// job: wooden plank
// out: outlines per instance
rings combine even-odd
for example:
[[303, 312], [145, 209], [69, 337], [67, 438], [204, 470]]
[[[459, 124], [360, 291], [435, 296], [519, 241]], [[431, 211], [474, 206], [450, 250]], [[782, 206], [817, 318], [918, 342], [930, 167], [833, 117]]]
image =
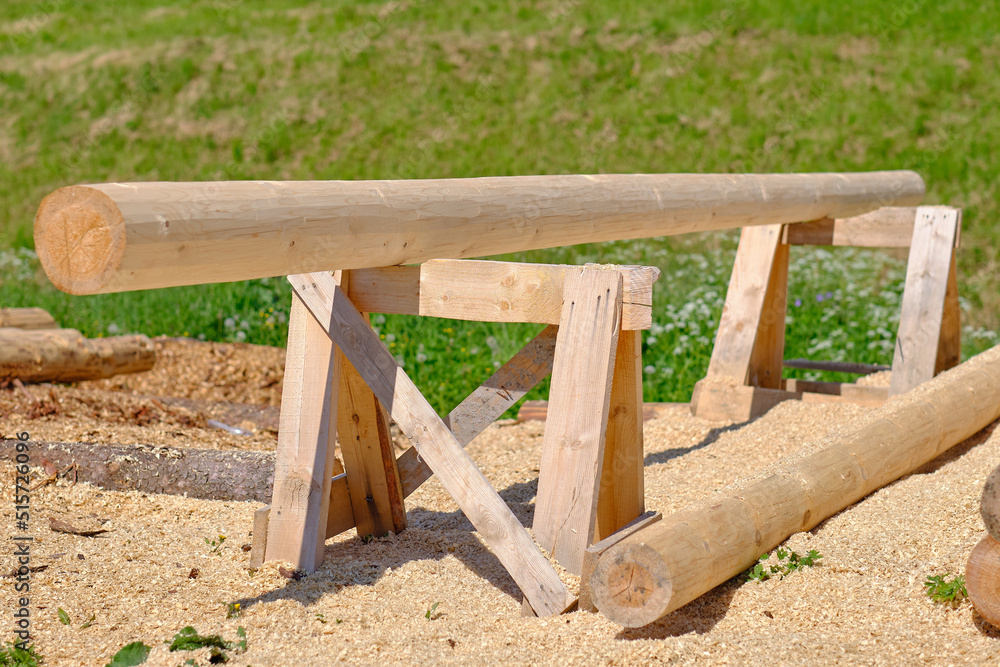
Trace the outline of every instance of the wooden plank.
[[954, 249], [950, 264], [948, 280], [946, 291], [943, 316], [934, 373], [936, 375], [959, 364], [961, 359], [961, 318], [957, 281], [957, 263]]
[[[644, 402], [642, 412], [644, 422], [674, 414], [679, 410], [685, 410], [689, 409], [689, 403]], [[516, 418], [520, 422], [535, 420], [546, 421], [548, 412], [548, 400], [536, 400], [523, 403]]]
[[747, 381], [750, 385], [764, 388], [781, 389], [781, 384], [785, 341], [787, 289], [789, 258], [789, 248], [787, 244], [779, 243], [774, 253], [766, 292], [764, 298], [759, 326], [754, 343], [747, 374]]
[[[431, 260], [418, 267], [386, 267], [351, 272], [362, 276], [358, 289], [352, 286], [347, 291], [353, 303], [363, 312], [421, 315], [468, 321], [559, 323], [563, 299], [563, 284], [572, 266], [469, 260]], [[620, 266], [624, 284], [622, 326], [626, 330], [648, 329], [652, 322], [652, 286], [659, 276], [659, 270], [653, 267]]]
[[417, 263], [436, 258], [465, 258], [579, 244], [631, 239], [859, 214], [882, 204], [915, 205], [924, 197], [924, 182], [914, 171], [853, 174], [620, 174], [524, 176], [398, 181], [276, 181], [107, 183], [63, 187], [44, 199], [35, 218], [34, 239], [40, 261], [55, 286], [74, 295], [242, 280], [329, 269], [352, 269]]
[[[551, 373], [557, 326], [549, 325], [453, 410], [444, 420], [455, 436], [456, 440], [464, 447], [541, 381]], [[415, 449], [411, 448], [400, 455], [397, 461], [404, 496], [408, 496], [434, 474], [428, 465], [420, 459]]]
[[883, 386], [860, 385], [852, 383], [845, 383], [812, 381], [788, 378], [783, 382], [783, 389], [792, 393], [815, 394], [833, 397], [840, 397], [848, 401], [863, 405], [880, 405], [888, 399], [889, 395], [888, 387]]
[[564, 289], [564, 303], [553, 364], [548, 417], [544, 435], [533, 527], [536, 540], [570, 572], [580, 575], [584, 551], [592, 541], [597, 505], [597, 493], [602, 474], [606, 431], [621, 312], [622, 278], [616, 270], [578, 269], [569, 273]]
[[254, 512], [251, 547], [251, 554], [249, 564], [250, 569], [259, 569], [265, 561], [265, 557], [268, 527], [270, 510], [270, 506], [265, 505]]
[[355, 527], [356, 523], [354, 519], [353, 508], [346, 474], [342, 471], [332, 478], [329, 510], [327, 515], [326, 534], [327, 539], [340, 534]]
[[828, 218], [785, 226], [784, 242], [793, 245], [848, 246], [861, 247], [900, 248], [910, 248], [917, 207], [884, 207], [855, 217], [834, 219]]
[[413, 442], [421, 458], [425, 460], [529, 600], [533, 608], [543, 615], [559, 614], [575, 601], [529, 535], [416, 387], [378, 338], [365, 323], [361, 315], [328, 273], [288, 276], [293, 288], [368, 384], [379, 400], [389, 411], [401, 429]]
[[890, 395], [901, 394], [934, 377], [943, 322], [945, 304], [956, 234], [961, 221], [959, 208], [928, 206], [918, 208], [907, 268], [900, 319], [893, 361]]
[[740, 384], [746, 384], [750, 370], [751, 359], [761, 322], [772, 272], [781, 236], [781, 225], [743, 228], [709, 366], [707, 377], [716, 378], [730, 378]]
[[597, 513], [592, 541], [599, 541], [624, 527], [644, 512], [644, 472], [642, 374], [641, 333], [633, 331], [620, 331], [618, 339], [614, 367], [602, 470], [598, 494]]
[[275, 475], [266, 549], [267, 560], [284, 560], [305, 571], [315, 570], [323, 559], [332, 474], [334, 467], [335, 430], [331, 423], [331, 415], [336, 415], [339, 371], [330, 338], [298, 297], [293, 295], [290, 318], [275, 467]]
[[581, 577], [578, 610], [594, 613], [598, 611], [596, 606], [593, 602], [593, 591], [590, 580], [600, 556], [603, 552], [639, 531], [659, 521], [662, 517], [661, 512], [649, 511], [643, 513], [615, 532], [589, 546], [585, 553]]
[[[406, 528], [406, 519], [394, 448], [389, 431], [389, 421], [376, 398], [341, 350], [337, 349], [338, 361], [340, 368], [337, 431], [344, 462], [355, 521], [359, 536], [382, 536], [390, 532], [399, 533]], [[340, 284], [347, 292], [354, 278], [351, 271], [340, 272]], [[367, 313], [362, 318], [368, 323]]]

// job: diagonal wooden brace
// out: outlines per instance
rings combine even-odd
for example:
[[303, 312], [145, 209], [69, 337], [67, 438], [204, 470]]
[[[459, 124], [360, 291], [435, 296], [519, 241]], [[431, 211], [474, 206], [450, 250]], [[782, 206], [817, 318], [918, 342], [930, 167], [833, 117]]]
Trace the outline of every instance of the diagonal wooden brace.
[[534, 542], [443, 422], [371, 329], [367, 327], [360, 313], [329, 273], [312, 273], [289, 276], [289, 280], [298, 296], [355, 368], [413, 443], [418, 453], [427, 463], [513, 578], [533, 607], [541, 615], [560, 614], [575, 601]]

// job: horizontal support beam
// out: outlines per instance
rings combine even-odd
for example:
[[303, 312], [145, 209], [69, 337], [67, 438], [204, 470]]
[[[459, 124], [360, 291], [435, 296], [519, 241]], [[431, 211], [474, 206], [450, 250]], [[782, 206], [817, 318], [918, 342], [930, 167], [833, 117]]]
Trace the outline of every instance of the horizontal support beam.
[[395, 181], [284, 181], [110, 183], [65, 187], [44, 198], [35, 220], [35, 244], [41, 262], [56, 288], [77, 295], [232, 281], [334, 269], [354, 269], [417, 263], [436, 258], [468, 258], [553, 247], [858, 215], [885, 205], [916, 205], [924, 198], [924, 182], [914, 171], [841, 174], [668, 174], [527, 176]]
[[[826, 218], [809, 222], [786, 224], [782, 242], [793, 245], [848, 246], [886, 248], [909, 248], [911, 244], [917, 207], [894, 207], [889, 206], [848, 218]], [[955, 246], [959, 245], [959, 237], [956, 235]]]
[[[564, 280], [572, 266], [465, 260], [432, 260], [418, 266], [369, 268], [352, 271], [348, 295], [361, 312], [420, 315], [474, 321], [559, 324], [562, 306]], [[643, 266], [622, 266], [623, 282], [622, 328], [626, 330], [648, 329], [652, 322], [652, 286], [659, 276], [659, 269]]]
[[891, 370], [891, 366], [852, 362], [813, 360], [798, 358], [794, 359], [787, 359], [782, 362], [784, 368], [833, 372], [864, 375]]

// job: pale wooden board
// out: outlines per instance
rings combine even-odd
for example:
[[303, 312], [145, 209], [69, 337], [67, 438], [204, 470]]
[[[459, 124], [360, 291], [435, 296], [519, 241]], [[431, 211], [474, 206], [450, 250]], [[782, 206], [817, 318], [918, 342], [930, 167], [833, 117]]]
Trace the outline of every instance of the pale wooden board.
[[[469, 260], [431, 260], [418, 267], [389, 267], [355, 271], [347, 293], [360, 311], [396, 314], [413, 314], [471, 321], [520, 322], [559, 324], [563, 298], [563, 284], [567, 273], [575, 267], [557, 265]], [[643, 266], [619, 266], [624, 283], [622, 330], [649, 329], [652, 321], [652, 286], [659, 276], [658, 268]]]
[[644, 465], [641, 333], [634, 331], [620, 331], [615, 360], [600, 486], [599, 485], [597, 515], [592, 540], [598, 541], [622, 528], [644, 512]]
[[[487, 427], [546, 377], [551, 373], [557, 326], [549, 325], [453, 410], [444, 420], [454, 434], [456, 439], [463, 447], [467, 445]], [[434, 474], [425, 462], [421, 461], [416, 450], [411, 447], [398, 457], [397, 463], [404, 496], [408, 496]]]
[[916, 207], [885, 207], [854, 217], [833, 219], [829, 218], [808, 222], [785, 225], [784, 242], [791, 245], [819, 245], [894, 248], [910, 248], [916, 211]]
[[[689, 403], [667, 403], [645, 402], [642, 409], [643, 421], [649, 421], [653, 419], [669, 416], [677, 410], [689, 407]], [[537, 400], [524, 402], [518, 412], [517, 418], [519, 422], [535, 420], [543, 421], [547, 420], [548, 400]]]
[[253, 521], [251, 552], [249, 566], [252, 569], [259, 569], [265, 560], [268, 526], [269, 522], [270, 506], [263, 506], [255, 511]]
[[799, 400], [804, 402], [833, 403], [845, 402], [865, 406], [876, 407], [881, 405], [888, 399], [888, 389], [884, 387], [863, 386], [846, 383], [814, 382], [789, 379], [783, 381], [788, 390], [769, 389], [736, 384], [730, 380], [705, 378], [695, 384], [690, 410], [700, 418], [712, 420], [743, 422], [763, 414], [779, 403], [788, 400]]
[[959, 300], [957, 280], [957, 264], [954, 250], [953, 249], [947, 285], [942, 322], [934, 373], [938, 374], [957, 365], [961, 360], [961, 314]]
[[529, 536], [450, 431], [371, 329], [367, 327], [359, 312], [329, 274], [314, 273], [288, 276], [292, 286], [361, 375], [404, 432], [413, 442], [421, 458], [425, 460], [518, 585], [533, 607], [544, 615], [559, 614], [575, 601], [556, 573]]
[[330, 504], [326, 528], [326, 537], [330, 538], [355, 527], [352, 503], [348, 486], [346, 473], [341, 472], [333, 477], [331, 481], [331, 491]]
[[775, 250], [761, 315], [759, 327], [751, 355], [747, 376], [748, 383], [752, 386], [777, 389], [781, 386], [785, 340], [787, 291], [789, 256], [789, 245], [780, 243]]
[[839, 397], [851, 402], [869, 405], [873, 404], [878, 405], [885, 402], [889, 396], [888, 388], [884, 386], [860, 385], [852, 383], [842, 383], [802, 380], [789, 378], [784, 380], [782, 388], [790, 392], [817, 394]]
[[781, 236], [781, 224], [743, 228], [709, 366], [706, 377], [719, 377], [730, 378], [741, 384], [746, 383], [755, 342], [763, 313], [768, 284]]
[[564, 302], [554, 358], [547, 419], [545, 429], [533, 526], [536, 539], [569, 571], [579, 575], [582, 568], [583, 553], [592, 540], [597, 506], [597, 494], [603, 467], [604, 447], [621, 310], [622, 278], [618, 272], [598, 269], [578, 269], [569, 273], [564, 289]]
[[338, 425], [338, 435], [344, 462], [354, 518], [359, 536], [382, 536], [390, 532], [398, 533], [405, 529], [406, 521], [402, 490], [387, 418], [374, 395], [354, 368], [346, 358], [340, 358], [341, 368]]
[[334, 458], [335, 432], [331, 425], [331, 415], [337, 412], [337, 378], [339, 374], [329, 337], [297, 296], [293, 296], [290, 318], [272, 498], [266, 552], [267, 560], [283, 560], [310, 572], [322, 563]]
[[953, 253], [957, 231], [961, 221], [961, 210], [949, 207], [928, 206], [918, 208], [907, 266], [899, 325], [892, 367], [890, 395], [901, 394], [934, 377]]
[[585, 553], [580, 584], [580, 592], [578, 603], [578, 610], [594, 613], [598, 611], [593, 601], [593, 591], [590, 579], [596, 566], [600, 556], [605, 551], [628, 537], [662, 519], [662, 513], [650, 511], [641, 514], [615, 532], [589, 546]]

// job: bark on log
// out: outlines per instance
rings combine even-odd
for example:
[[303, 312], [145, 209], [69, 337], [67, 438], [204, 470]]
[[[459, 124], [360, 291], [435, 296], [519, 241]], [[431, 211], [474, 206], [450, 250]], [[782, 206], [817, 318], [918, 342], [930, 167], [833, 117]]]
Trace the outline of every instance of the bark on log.
[[631, 239], [766, 224], [788, 223], [856, 215], [887, 205], [914, 205], [922, 200], [925, 184], [914, 171], [842, 174], [703, 175], [699, 174], [530, 176], [400, 181], [307, 181], [295, 182], [111, 183], [62, 188], [44, 199], [36, 216], [34, 236], [39, 259], [55, 286], [74, 295], [242, 280], [334, 269], [353, 269], [422, 262], [433, 258], [457, 259], [592, 242]]
[[[274, 452], [185, 449], [139, 445], [101, 445], [86, 443], [32, 442], [30, 450], [30, 466], [42, 466], [47, 461], [60, 470], [76, 463], [76, 481], [89, 482], [104, 489], [119, 491], [135, 490], [150, 493], [165, 493], [205, 499], [270, 502], [274, 470]], [[17, 440], [1, 440], [0, 453], [6, 460], [14, 460]]]
[[76, 330], [60, 329], [28, 331], [14, 328], [0, 329], [0, 381], [17, 378], [25, 382], [69, 382], [107, 378], [118, 374], [142, 372], [151, 369], [155, 362], [155, 350], [149, 338], [143, 335], [134, 335], [92, 339], [85, 338]]
[[895, 398], [873, 412], [863, 425], [849, 434], [825, 438], [821, 448], [785, 459], [753, 482], [731, 486], [703, 507], [678, 513], [612, 547], [601, 557], [591, 581], [597, 608], [611, 620], [626, 627], [639, 627], [655, 621], [743, 571], [793, 533], [809, 530], [830, 516], [928, 462], [1000, 418], [1000, 345]]
[[1000, 542], [1000, 465], [987, 477], [981, 498], [980, 510], [987, 532], [995, 541]]
[[28, 330], [43, 329], [55, 329], [59, 327], [50, 313], [41, 308], [31, 307], [24, 308], [0, 308], [0, 328], [15, 328]]

